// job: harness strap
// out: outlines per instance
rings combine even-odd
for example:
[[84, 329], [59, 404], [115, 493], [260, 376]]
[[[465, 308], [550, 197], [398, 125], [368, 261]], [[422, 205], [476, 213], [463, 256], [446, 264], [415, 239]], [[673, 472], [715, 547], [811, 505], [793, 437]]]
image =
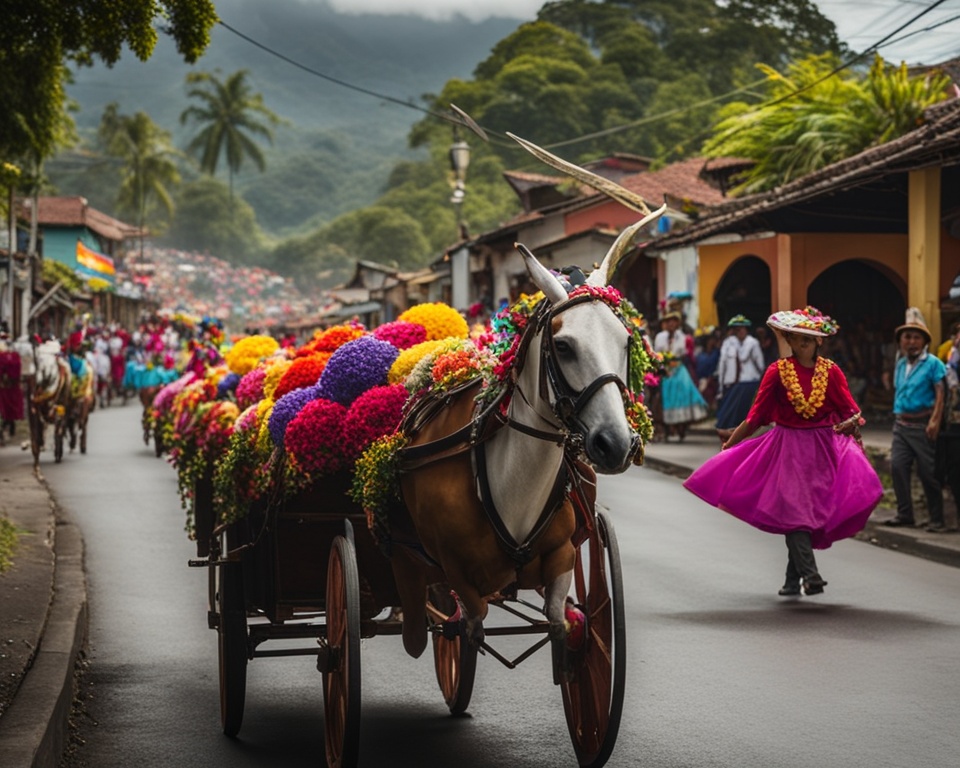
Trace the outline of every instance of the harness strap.
[[526, 538], [522, 543], [518, 543], [506, 527], [493, 501], [488, 478], [484, 446], [479, 444], [473, 449], [473, 454], [478, 491], [482, 507], [505, 553], [512, 559], [519, 570], [533, 559], [532, 548], [536, 541], [549, 526], [564, 501], [568, 475], [568, 469], [565, 460], [561, 465], [546, 503], [537, 521]]

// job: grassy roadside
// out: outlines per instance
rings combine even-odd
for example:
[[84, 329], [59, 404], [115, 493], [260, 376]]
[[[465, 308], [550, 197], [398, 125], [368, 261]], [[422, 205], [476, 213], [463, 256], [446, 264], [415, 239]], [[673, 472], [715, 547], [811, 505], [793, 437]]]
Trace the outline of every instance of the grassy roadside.
[[13, 562], [13, 554], [16, 548], [19, 537], [19, 532], [15, 525], [5, 516], [0, 517], [0, 573], [4, 572], [12, 566]]

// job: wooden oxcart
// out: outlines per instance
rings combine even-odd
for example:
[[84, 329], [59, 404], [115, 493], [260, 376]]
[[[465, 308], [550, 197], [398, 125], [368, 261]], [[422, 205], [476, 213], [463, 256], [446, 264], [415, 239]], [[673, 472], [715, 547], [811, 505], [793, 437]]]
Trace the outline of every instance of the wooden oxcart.
[[[194, 507], [198, 559], [189, 565], [208, 568], [208, 626], [218, 632], [221, 727], [226, 735], [237, 735], [243, 719], [247, 664], [251, 659], [300, 655], [314, 656], [323, 678], [326, 758], [329, 766], [355, 766], [359, 754], [361, 683], [360, 639], [383, 635], [400, 635], [402, 626], [391, 609], [400, 604], [389, 561], [378, 548], [368, 528], [364, 511], [347, 497], [348, 474], [329, 476], [288, 500], [257, 503], [246, 518], [221, 527], [216, 524], [210, 475], [195, 484]], [[616, 538], [607, 515], [583, 508], [574, 578], [574, 601], [588, 618], [580, 648], [570, 649], [561, 666], [555, 658], [554, 681], [560, 685], [567, 723], [580, 766], [602, 766], [610, 756], [618, 733], [625, 682], [625, 635], [621, 572]], [[437, 679], [451, 714], [462, 714], [469, 707], [476, 671], [478, 647], [466, 639], [463, 620], [440, 570], [425, 596]], [[482, 650], [511, 669], [549, 643], [549, 625], [540, 609], [514, 590], [506, 590], [489, 601], [510, 619], [505, 626], [488, 626]], [[524, 634], [535, 638], [529, 649], [509, 660], [487, 642], [491, 637]], [[303, 647], [270, 648], [273, 640], [305, 640]]]

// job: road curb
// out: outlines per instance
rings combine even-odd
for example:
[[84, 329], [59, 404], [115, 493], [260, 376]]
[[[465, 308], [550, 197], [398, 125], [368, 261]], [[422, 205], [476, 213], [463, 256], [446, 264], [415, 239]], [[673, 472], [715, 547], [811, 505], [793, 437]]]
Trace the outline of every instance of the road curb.
[[67, 743], [70, 713], [75, 692], [74, 677], [75, 664], [86, 638], [88, 617], [86, 584], [83, 566], [83, 543], [80, 530], [58, 507], [54, 506], [56, 521], [53, 544], [55, 556], [54, 579], [54, 592], [40, 644], [29, 670], [23, 679], [13, 701], [0, 720], [0, 765], [27, 768], [57, 768]]
[[[954, 548], [945, 547], [939, 544], [935, 540], [931, 541], [906, 533], [878, 524], [870, 523], [866, 528], [855, 536], [856, 539], [887, 549], [898, 551], [908, 555], [916, 556], [942, 564], [954, 567], [960, 567], [960, 553]], [[957, 537], [956, 533], [950, 534], [930, 534], [934, 536], [950, 536]]]

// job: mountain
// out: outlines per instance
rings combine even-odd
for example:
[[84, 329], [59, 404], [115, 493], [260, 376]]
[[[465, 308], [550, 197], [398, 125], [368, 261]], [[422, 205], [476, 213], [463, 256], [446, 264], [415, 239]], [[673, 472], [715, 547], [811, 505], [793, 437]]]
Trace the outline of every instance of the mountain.
[[[226, 26], [216, 25], [207, 53], [193, 66], [183, 63], [170, 39], [162, 34], [152, 58], [141, 63], [129, 50], [113, 68], [98, 65], [77, 70], [67, 93], [80, 107], [74, 116], [82, 137], [93, 137], [106, 104], [116, 101], [124, 115], [145, 110], [158, 125], [171, 132], [178, 146], [185, 146], [194, 128], [179, 124], [179, 115], [188, 105], [184, 78], [189, 71], [220, 71], [224, 76], [245, 68], [253, 91], [262, 93], [265, 105], [289, 123], [276, 130], [273, 146], [264, 145], [268, 173], [244, 166], [235, 182], [240, 193], [254, 206], [260, 225], [273, 234], [291, 232], [311, 219], [313, 224], [375, 201], [395, 161], [413, 155], [406, 145], [407, 130], [425, 113], [333, 82], [329, 78], [422, 107], [420, 95], [437, 92], [451, 78], [469, 78], [476, 65], [487, 57], [492, 47], [519, 25], [517, 19], [494, 18], [474, 23], [461, 16], [449, 21], [435, 21], [408, 15], [347, 15], [336, 12], [324, 2], [291, 0], [218, 0], [216, 9]], [[62, 194], [81, 194], [89, 176], [62, 160], [50, 163], [49, 171]]]

